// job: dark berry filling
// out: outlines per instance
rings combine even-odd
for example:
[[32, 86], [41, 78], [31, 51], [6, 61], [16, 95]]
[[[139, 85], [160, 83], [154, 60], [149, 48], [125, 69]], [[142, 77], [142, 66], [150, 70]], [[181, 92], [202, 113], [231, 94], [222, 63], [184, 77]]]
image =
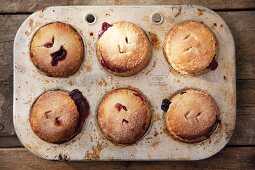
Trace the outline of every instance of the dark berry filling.
[[67, 52], [62, 45], [59, 50], [51, 54], [52, 59], [51, 64], [53, 66], [57, 66], [58, 62], [61, 61], [62, 61], [66, 58]]
[[215, 58], [215, 56], [212, 61], [209, 65], [210, 66], [205, 67], [208, 69], [214, 70], [218, 67], [218, 63]]
[[54, 42], [54, 36], [52, 39], [52, 42], [44, 44], [44, 47], [47, 48], [51, 48], [53, 46]]
[[126, 36], [125, 39], [126, 43], [128, 43], [128, 38]]
[[142, 95], [138, 93], [133, 93], [134, 95], [138, 97], [143, 101], [144, 101], [144, 99]]
[[50, 48], [54, 45], [51, 43], [47, 43], [43, 45], [45, 46], [43, 47]]
[[101, 61], [101, 65], [105, 68], [107, 69], [111, 69], [110, 68], [107, 63], [106, 63], [104, 59], [102, 59]]
[[106, 22], [104, 22], [103, 21], [101, 30], [98, 35], [99, 37], [99, 38], [103, 35], [105, 31], [108, 31], [106, 30], [110, 27], [112, 27], [112, 25]]
[[75, 104], [77, 107], [77, 109], [79, 113], [80, 119], [79, 117], [79, 122], [77, 128], [79, 129], [77, 129], [78, 131], [81, 130], [83, 124], [87, 116], [88, 116], [90, 107], [88, 102], [86, 98], [83, 95], [78, 89], [75, 89], [70, 92], [70, 97], [74, 100]]
[[118, 111], [121, 111], [122, 108], [123, 110], [127, 111], [127, 110], [126, 106], [123, 105], [119, 103], [117, 103], [116, 102], [115, 107]]
[[55, 124], [58, 126], [61, 124], [60, 117], [56, 117], [55, 120]]
[[167, 99], [163, 99], [161, 106], [161, 109], [165, 112], [167, 112], [168, 109], [170, 104], [172, 103]]

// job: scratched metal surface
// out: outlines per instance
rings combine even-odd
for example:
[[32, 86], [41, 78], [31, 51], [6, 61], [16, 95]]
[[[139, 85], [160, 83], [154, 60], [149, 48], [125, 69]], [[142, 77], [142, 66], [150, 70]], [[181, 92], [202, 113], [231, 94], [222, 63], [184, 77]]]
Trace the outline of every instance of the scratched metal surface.
[[[198, 6], [170, 6], [79, 6], [51, 7], [33, 14], [23, 23], [16, 35], [14, 45], [14, 124], [17, 135], [24, 146], [33, 153], [43, 158], [54, 160], [62, 159], [67, 160], [196, 160], [209, 157], [220, 151], [227, 143], [231, 136], [235, 125], [236, 113], [235, 51], [233, 38], [225, 22], [214, 12], [206, 8]], [[76, 88], [80, 89], [89, 101], [91, 108], [91, 112], [85, 122], [82, 132], [67, 143], [59, 145], [47, 143], [40, 139], [32, 132], [29, 121], [29, 110], [34, 100], [42, 93], [47, 90], [58, 88], [68, 90]], [[116, 145], [105, 139], [99, 130], [96, 119], [96, 110], [97, 106], [105, 92], [114, 88], [131, 86], [140, 89], [148, 98], [152, 102], [153, 116], [151, 125], [147, 133], [135, 144], [128, 146]], [[164, 120], [164, 114], [160, 109], [162, 99], [183, 88], [198, 88], [206, 91], [212, 95], [216, 101], [220, 109], [220, 114], [221, 124], [210, 138], [199, 143], [193, 144], [187, 144], [179, 142], [173, 139], [167, 134], [166, 127]], [[129, 21], [138, 25], [143, 28], [148, 35], [152, 42], [153, 48], [153, 56], [148, 66], [140, 73], [131, 77], [118, 77], [109, 74], [102, 69], [97, 59], [95, 49], [95, 45], [102, 22], [106, 21], [110, 23], [114, 23], [122, 20]], [[168, 65], [163, 55], [162, 51], [163, 41], [168, 31], [175, 25], [186, 20], [203, 21], [216, 35], [219, 45], [218, 59], [219, 67], [215, 70], [199, 76], [194, 77], [182, 76], [172, 71]], [[74, 26], [79, 32], [84, 40], [85, 48], [85, 59], [79, 71], [74, 75], [68, 78], [53, 78], [44, 76], [41, 72], [37, 70], [30, 60], [29, 53], [29, 46], [32, 36], [41, 26], [54, 21], [60, 21], [68, 23]], [[151, 22], [151, 13], [158, 12], [164, 16], [163, 24], [157, 25]], [[84, 17], [90, 13], [96, 14], [97, 20], [94, 24], [90, 25], [86, 23]]]

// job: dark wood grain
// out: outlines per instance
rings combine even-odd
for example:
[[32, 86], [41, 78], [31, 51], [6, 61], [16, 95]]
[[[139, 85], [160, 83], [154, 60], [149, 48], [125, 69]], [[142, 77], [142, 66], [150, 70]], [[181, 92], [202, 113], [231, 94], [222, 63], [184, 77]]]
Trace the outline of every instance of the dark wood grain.
[[180, 169], [193, 169], [197, 168], [208, 169], [244, 169], [255, 169], [255, 147], [237, 147], [239, 148], [231, 147], [227, 147], [219, 153], [209, 159], [197, 161], [184, 161], [180, 162], [162, 161], [147, 162], [143, 161], [139, 162], [121, 162], [117, 161], [113, 162], [92, 162], [94, 161], [86, 162], [65, 162], [49, 161], [41, 159], [30, 153], [26, 150], [22, 148], [4, 149], [0, 149], [0, 169], [11, 170], [23, 170], [46, 169], [62, 170], [73, 169], [84, 169], [88, 170], [97, 169], [105, 170], [112, 169], [125, 169], [129, 170], [138, 169], [155, 169], [159, 170], [164, 169], [173, 169], [171, 168]]
[[40, 0], [36, 1], [32, 0], [21, 0], [17, 1], [13, 0], [12, 1], [0, 0], [0, 13], [15, 13], [34, 12], [38, 10], [40, 10], [49, 6], [60, 5], [157, 5], [174, 5], [181, 4], [192, 5], [194, 4], [204, 6], [213, 9], [251, 9], [255, 8], [255, 1], [253, 0], [213, 0], [208, 1], [200, 0], [170, 0], [172, 1], [164, 0], [110, 0], [106, 1], [102, 0]]

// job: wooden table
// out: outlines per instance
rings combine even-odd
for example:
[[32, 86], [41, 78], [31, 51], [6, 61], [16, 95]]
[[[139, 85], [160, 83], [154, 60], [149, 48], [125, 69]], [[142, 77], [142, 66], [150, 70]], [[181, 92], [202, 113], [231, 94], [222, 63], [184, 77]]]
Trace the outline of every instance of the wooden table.
[[[138, 1], [132, 0], [111, 0], [106, 3], [102, 0], [69, 0], [47, 0], [35, 2], [34, 0], [25, 0], [13, 1], [0, 0], [0, 95], [0, 169], [45, 169], [159, 169], [182, 168], [224, 168], [255, 169], [255, 0], [245, 0], [241, 1], [235, 0], [213, 0], [209, 1], [199, 0], [171, 0], [173, 1], [159, 0]], [[48, 6], [57, 5], [101, 5], [99, 4], [110, 5], [145, 5], [162, 4], [166, 5], [177, 4], [192, 4], [201, 5], [213, 9], [224, 19], [230, 28], [234, 37], [236, 45], [237, 75], [237, 119], [235, 131], [228, 145], [220, 152], [214, 156], [205, 160], [189, 162], [188, 161], [182, 162], [158, 161], [150, 162], [65, 162], [48, 161], [37, 157], [26, 150], [18, 140], [15, 133], [12, 121], [13, 71], [13, 41], [18, 28], [25, 19], [32, 13]]]

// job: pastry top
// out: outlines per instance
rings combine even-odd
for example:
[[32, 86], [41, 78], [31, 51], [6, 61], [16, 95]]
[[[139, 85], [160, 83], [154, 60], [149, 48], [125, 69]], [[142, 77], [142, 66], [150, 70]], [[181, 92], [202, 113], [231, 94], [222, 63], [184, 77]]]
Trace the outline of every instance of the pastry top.
[[147, 36], [143, 30], [138, 26], [134, 24], [127, 22], [119, 22], [108, 28], [99, 39], [96, 45], [97, 55], [102, 66], [112, 73], [117, 75], [124, 76], [128, 76], [136, 74], [142, 70], [143, 68], [147, 66], [151, 58], [152, 52], [152, 48], [149, 40]]
[[83, 60], [84, 56], [84, 48], [82, 39], [80, 35], [71, 25], [64, 23], [59, 22], [55, 22], [46, 25], [40, 28], [35, 34], [31, 42], [30, 47], [30, 56], [33, 63], [36, 66], [42, 71], [46, 73], [47, 76], [58, 77], [67, 77], [77, 72]]
[[133, 143], [143, 136], [143, 135], [147, 130], [150, 124], [151, 118], [151, 113], [150, 104], [142, 94], [134, 90], [128, 89], [118, 89], [110, 92], [104, 97], [99, 106], [98, 111], [98, 120], [99, 126], [105, 137], [112, 141], [116, 143], [125, 144], [129, 144]]
[[208, 137], [217, 124], [217, 115], [219, 114], [219, 110], [217, 105], [213, 98], [207, 93], [195, 90], [187, 90], [179, 93], [173, 96], [170, 100], [170, 104], [165, 117], [168, 130], [173, 136], [175, 138], [185, 142], [197, 142], [203, 140]]
[[164, 53], [167, 60], [175, 70], [182, 74], [186, 74], [195, 75], [203, 73], [216, 56], [217, 48], [217, 43], [216, 39], [214, 35], [207, 26], [200, 22], [187, 21], [177, 25], [170, 31], [165, 40], [164, 49]]
[[79, 119], [79, 113], [75, 104], [75, 103], [68, 93], [63, 91], [57, 90], [59, 91], [49, 91], [41, 95], [35, 102], [31, 108], [30, 113], [30, 121], [32, 129], [37, 136], [42, 139], [48, 142], [53, 143], [62, 143], [67, 141], [71, 139], [75, 134], [76, 136], [76, 131], [78, 127]]

